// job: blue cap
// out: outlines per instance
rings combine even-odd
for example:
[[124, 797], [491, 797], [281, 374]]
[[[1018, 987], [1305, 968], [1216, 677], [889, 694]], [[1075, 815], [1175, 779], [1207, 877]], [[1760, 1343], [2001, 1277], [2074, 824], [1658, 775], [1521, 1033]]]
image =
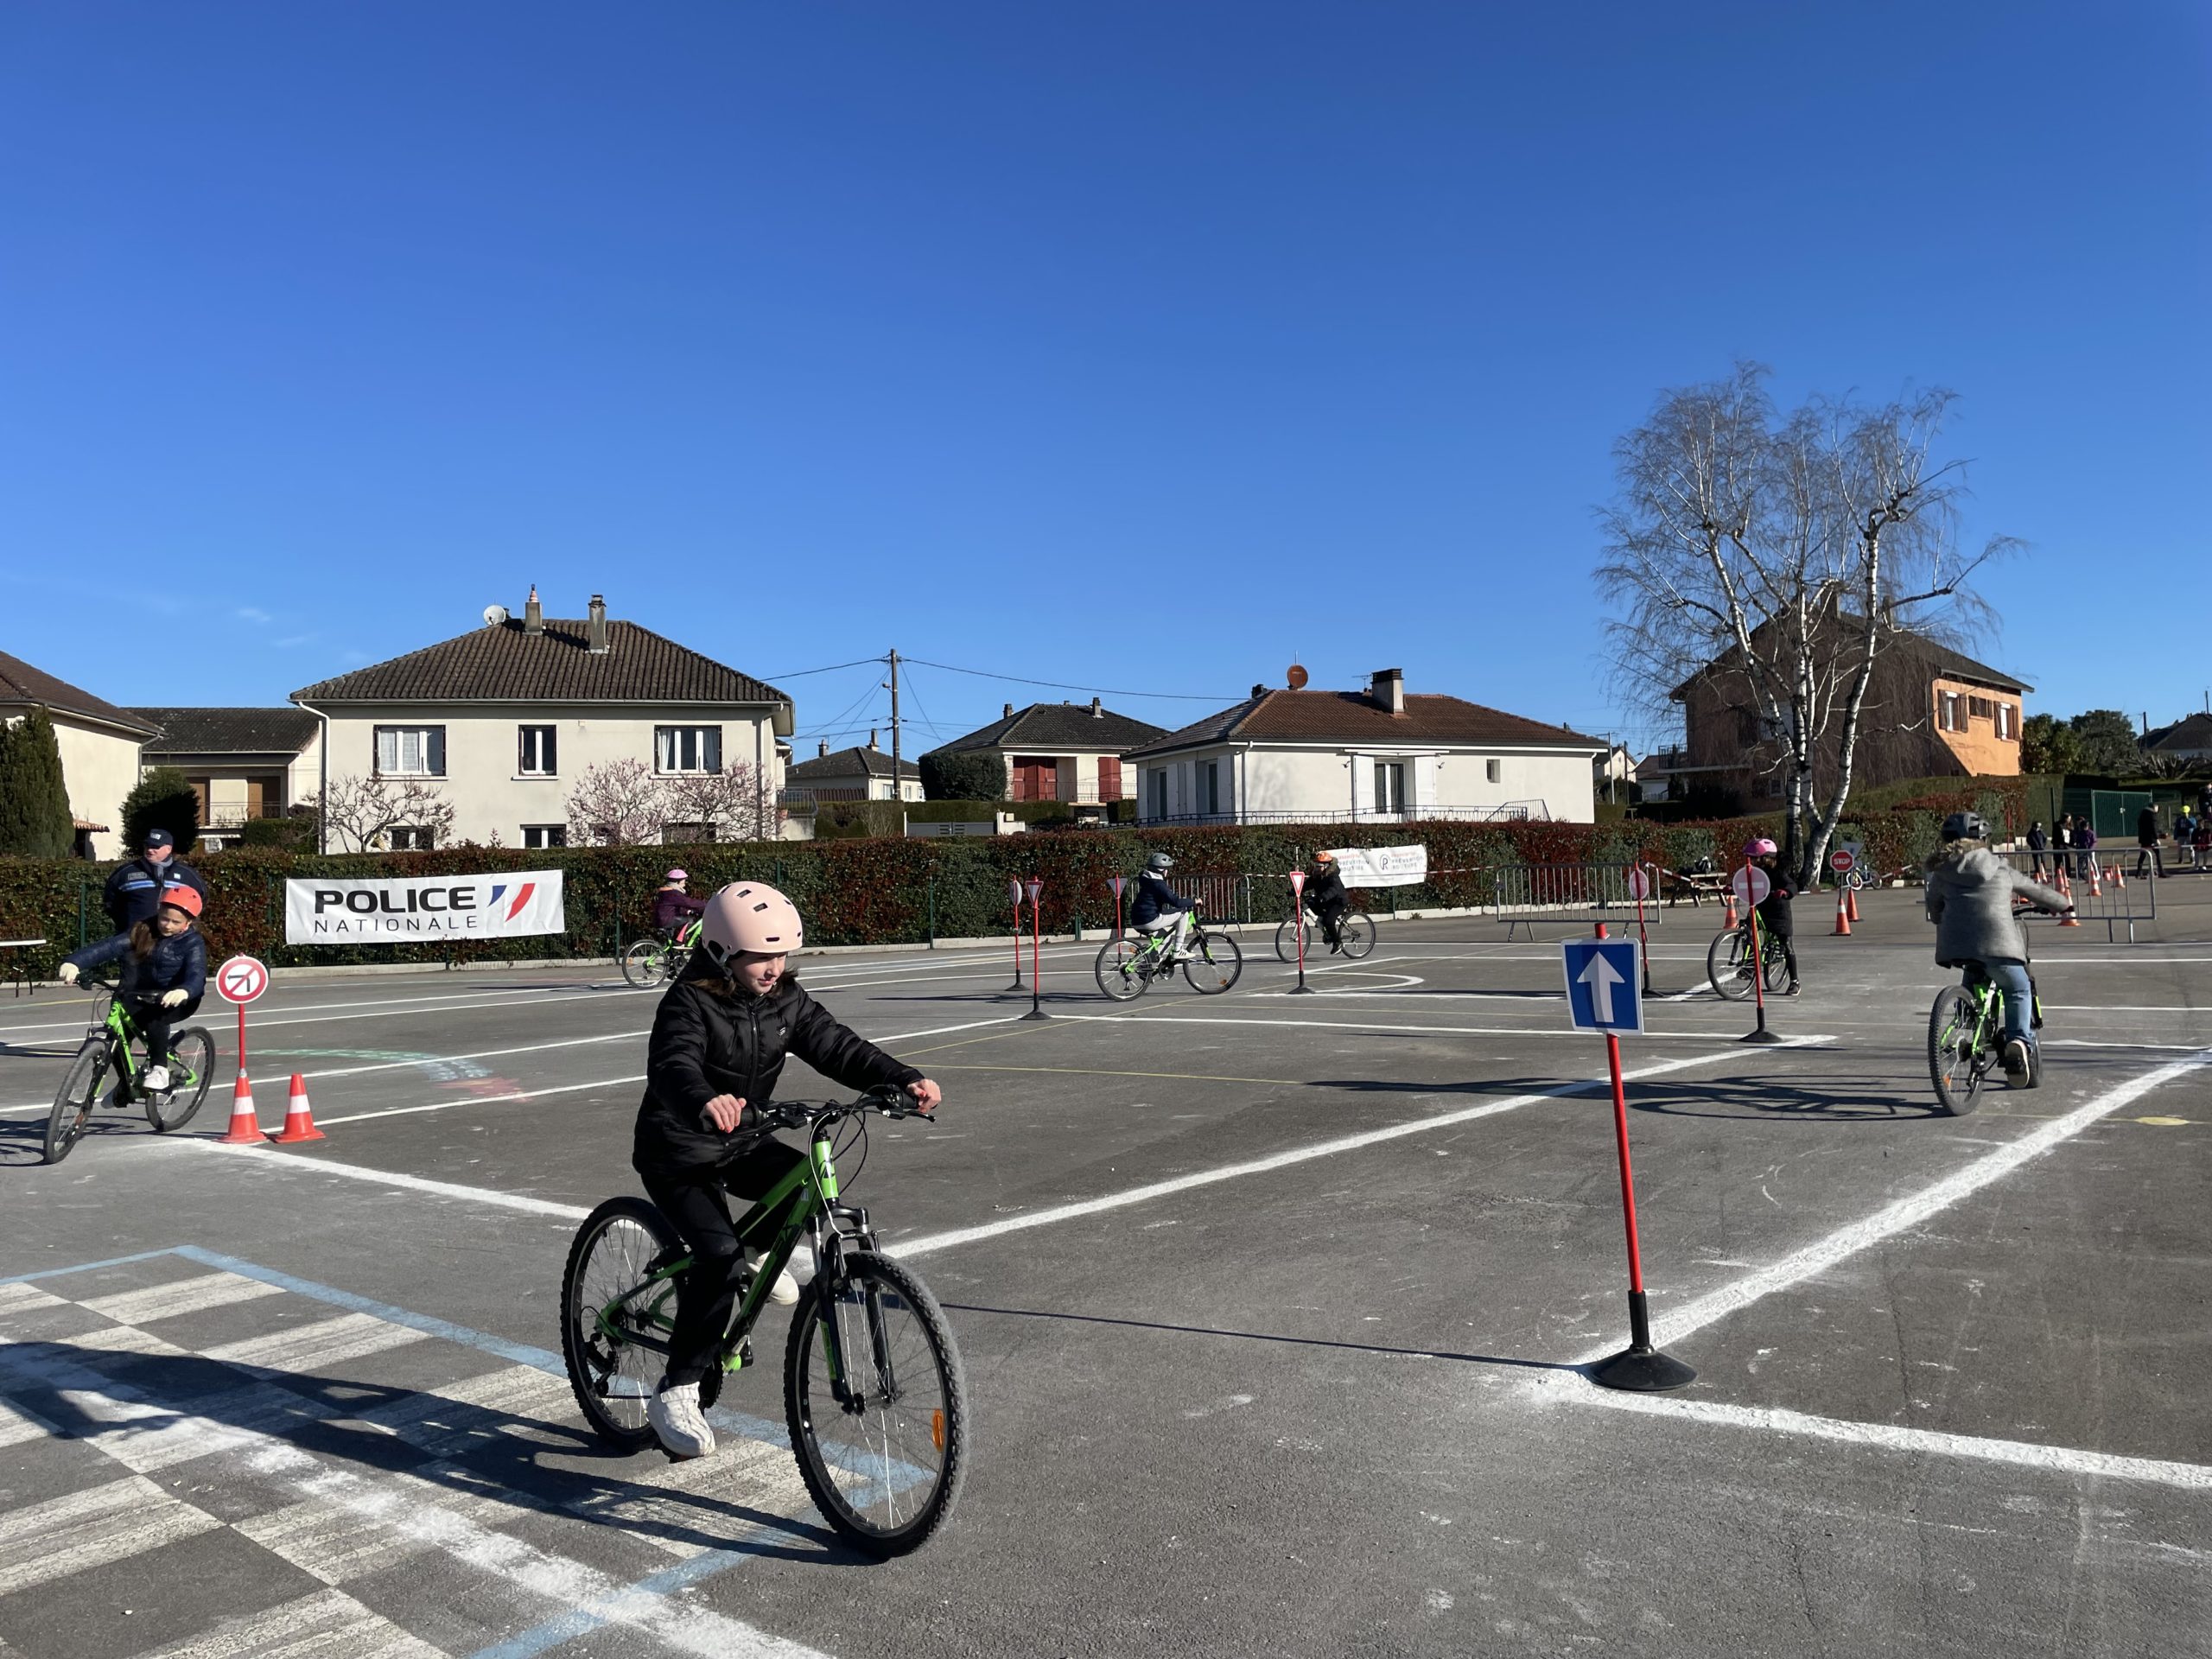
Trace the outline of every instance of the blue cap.
[[149, 830], [145, 836], [143, 845], [146, 851], [159, 848], [173, 847], [175, 843], [173, 835], [164, 829], [157, 827]]

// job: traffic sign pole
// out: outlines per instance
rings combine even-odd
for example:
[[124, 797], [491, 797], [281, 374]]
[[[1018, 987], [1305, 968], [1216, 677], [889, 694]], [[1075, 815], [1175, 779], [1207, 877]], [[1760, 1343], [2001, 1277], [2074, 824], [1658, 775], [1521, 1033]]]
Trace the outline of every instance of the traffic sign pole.
[[1306, 879], [1303, 870], [1293, 870], [1289, 877], [1294, 893], [1294, 925], [1297, 946], [1297, 982], [1291, 994], [1315, 994], [1306, 983], [1304, 961], [1306, 936], [1305, 916], [1302, 905], [1302, 891]]
[[1020, 937], [1023, 896], [1023, 883], [1017, 878], [1009, 880], [1014, 920], [1014, 977], [1011, 985], [1006, 988], [1008, 993], [1016, 992], [1025, 988], [1022, 976]]
[[1758, 910], [1754, 905], [1749, 911], [1753, 966], [1757, 1024], [1754, 1030], [1739, 1040], [1748, 1043], [1770, 1044], [1780, 1042], [1781, 1039], [1769, 1029], [1764, 1000], [1764, 958]]
[[1629, 886], [1637, 905], [1637, 928], [1642, 963], [1643, 994], [1648, 997], [1655, 995], [1651, 979], [1649, 950], [1643, 905], [1651, 884], [1642, 866], [1631, 862], [1629, 870]]
[[[1039, 878], [1032, 876], [1026, 885], [1030, 905], [1033, 927], [1033, 951], [1031, 967], [1032, 1011], [1022, 1018], [1026, 1020], [1042, 1020], [1052, 1017], [1041, 1009], [1040, 1001], [1041, 897], [1042, 883]], [[1016, 933], [1017, 975], [1019, 971], [1019, 942]]]

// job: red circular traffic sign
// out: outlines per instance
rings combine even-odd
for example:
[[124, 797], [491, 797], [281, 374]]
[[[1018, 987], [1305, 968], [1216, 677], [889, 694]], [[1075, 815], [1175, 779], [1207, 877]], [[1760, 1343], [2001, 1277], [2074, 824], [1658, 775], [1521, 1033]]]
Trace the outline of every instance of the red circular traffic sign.
[[1731, 877], [1731, 886], [1739, 903], [1748, 906], [1755, 906], [1763, 902], [1771, 891], [1771, 883], [1765, 872], [1754, 866], [1746, 865], [1738, 868]]
[[235, 1004], [244, 1004], [258, 999], [268, 988], [270, 981], [269, 969], [258, 960], [245, 955], [226, 960], [217, 970], [216, 979], [219, 993], [226, 1000]]
[[1840, 849], [1831, 852], [1828, 861], [1831, 869], [1839, 874], [1850, 872], [1855, 862], [1853, 854], [1847, 850]]

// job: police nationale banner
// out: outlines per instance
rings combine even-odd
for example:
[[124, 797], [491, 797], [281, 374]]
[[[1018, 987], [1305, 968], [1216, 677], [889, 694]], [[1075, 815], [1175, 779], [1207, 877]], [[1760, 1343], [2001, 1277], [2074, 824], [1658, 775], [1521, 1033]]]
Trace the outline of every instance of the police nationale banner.
[[1370, 888], [1417, 885], [1426, 880], [1427, 871], [1425, 844], [1383, 848], [1351, 848], [1333, 849], [1344, 884], [1349, 888]]
[[286, 941], [294, 944], [392, 944], [550, 934], [565, 931], [562, 871], [552, 870], [480, 875], [447, 875], [365, 880], [289, 879], [286, 881]]

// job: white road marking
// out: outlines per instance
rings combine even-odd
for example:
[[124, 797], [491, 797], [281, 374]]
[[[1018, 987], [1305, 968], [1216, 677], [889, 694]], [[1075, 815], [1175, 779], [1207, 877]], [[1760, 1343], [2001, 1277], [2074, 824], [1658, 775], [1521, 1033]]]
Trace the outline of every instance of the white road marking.
[[[1915, 1225], [2005, 1176], [2037, 1157], [2160, 1087], [2212, 1063], [2212, 1047], [2131, 1079], [1923, 1189], [1788, 1255], [1767, 1268], [1663, 1314], [1655, 1321], [1654, 1342], [1662, 1346], [1678, 1343], [1696, 1332], [1777, 1291], [1818, 1275], [1876, 1243]], [[1588, 1352], [1579, 1363], [1586, 1363], [1614, 1351], [1615, 1344]]]
[[210, 1514], [171, 1497], [158, 1486], [138, 1476], [122, 1479], [0, 1514], [0, 1597], [222, 1527], [223, 1523]]
[[60, 1305], [67, 1300], [41, 1290], [34, 1284], [19, 1282], [0, 1286], [0, 1316], [35, 1308], [47, 1307]]
[[333, 1659], [447, 1659], [442, 1651], [413, 1637], [336, 1589], [326, 1589], [258, 1612], [226, 1618], [215, 1630], [139, 1656], [137, 1659], [310, 1659], [311, 1656], [331, 1656]]
[[[240, 1166], [359, 1181], [566, 1220], [582, 1221], [590, 1213], [588, 1209], [531, 1198], [522, 1194], [436, 1180], [397, 1172], [316, 1158], [262, 1156], [253, 1160], [238, 1160]], [[168, 1143], [229, 1155], [231, 1150], [213, 1141], [194, 1139]]]
[[[1155, 1014], [1113, 1015], [1054, 1014], [1054, 1018], [1099, 1022], [1119, 1020], [1141, 1023], [1282, 1027], [1299, 1029], [1326, 1028], [1369, 1033], [1553, 1038], [1591, 1041], [1593, 1033], [1557, 1027], [1476, 1027], [1314, 1020], [1280, 1020], [1185, 1015], [1171, 1010]], [[1646, 1032], [1638, 1034], [1636, 1040], [1725, 1041], [1725, 1033], [1708, 1032]], [[1790, 1040], [1795, 1046], [1815, 1046], [1834, 1040], [1834, 1033], [1809, 1033]]]
[[319, 1366], [347, 1361], [425, 1339], [425, 1333], [363, 1313], [353, 1313], [200, 1351], [206, 1357], [234, 1364], [287, 1373], [300, 1373]]
[[[890, 1244], [889, 1253], [900, 1256], [916, 1255], [1148, 1202], [1196, 1188], [1269, 1172], [1413, 1135], [1422, 1135], [1548, 1101], [1606, 1088], [1606, 1079], [1600, 1077], [1502, 1099], [1288, 1150], [1268, 1157], [1198, 1172], [1095, 1198]], [[1635, 1081], [1742, 1057], [1736, 1051], [1727, 1051], [1642, 1066], [1624, 1073], [1624, 1081]], [[1794, 1039], [1786, 1046], [1802, 1046], [1807, 1039]]]
[[[599, 989], [556, 985], [498, 990], [487, 987], [467, 992], [319, 1004], [270, 1007], [265, 1013], [251, 1016], [251, 1028], [257, 1030], [283, 1025], [327, 1022], [289, 1016], [329, 1012], [329, 1020], [375, 1017], [404, 1017], [410, 1013], [429, 1014], [509, 1007], [527, 997], [569, 1001], [637, 995], [628, 987]], [[0, 1021], [0, 1039], [37, 1031], [83, 1031], [87, 1021], [81, 1019], [60, 1024], [9, 1025]], [[391, 1009], [383, 1014], [364, 1014], [360, 1009]]]
[[174, 1281], [164, 1284], [85, 1300], [80, 1306], [118, 1323], [135, 1325], [149, 1320], [164, 1319], [281, 1294], [277, 1287], [225, 1271]]

